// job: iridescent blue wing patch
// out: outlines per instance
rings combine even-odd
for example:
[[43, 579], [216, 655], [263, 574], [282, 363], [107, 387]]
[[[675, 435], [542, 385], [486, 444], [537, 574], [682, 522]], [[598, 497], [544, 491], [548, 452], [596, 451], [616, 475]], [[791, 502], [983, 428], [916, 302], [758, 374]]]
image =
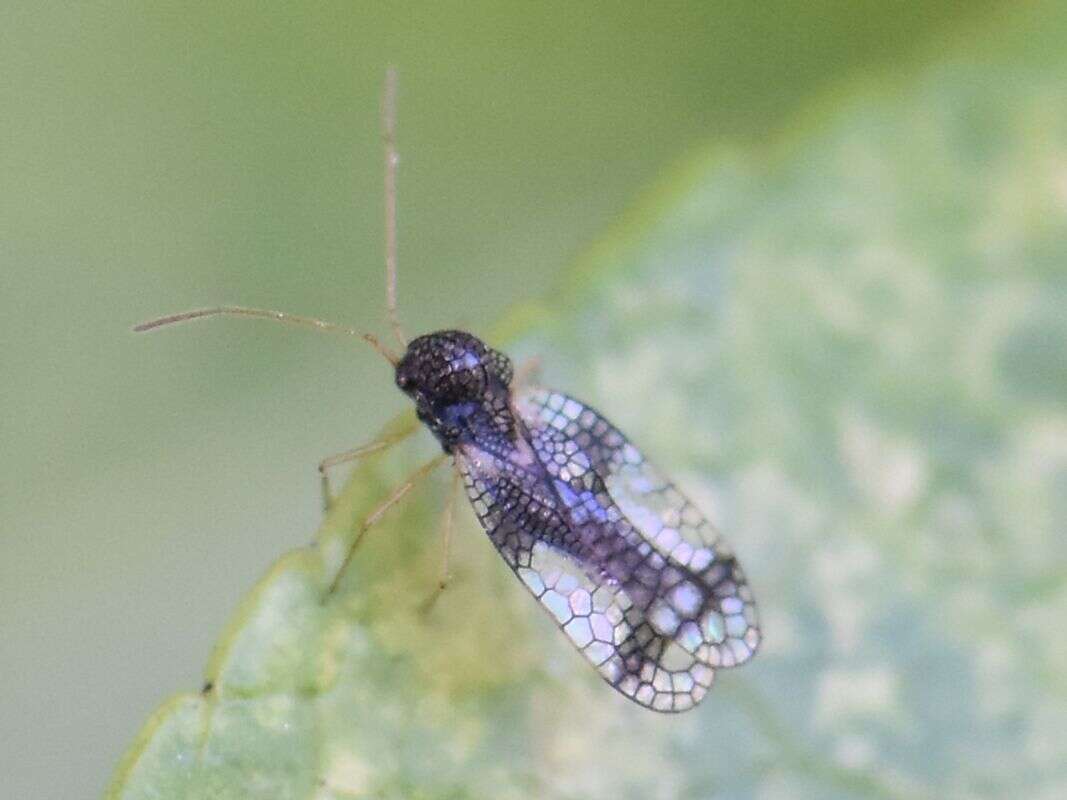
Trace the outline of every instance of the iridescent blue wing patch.
[[759, 642], [755, 605], [739, 564], [703, 515], [668, 481], [657, 472], [614, 426], [586, 405], [559, 393], [536, 390], [517, 396], [514, 406], [526, 429], [517, 448], [495, 452], [477, 443], [458, 446], [455, 456], [477, 515], [503, 557], [577, 648], [607, 682], [631, 700], [657, 711], [683, 711], [700, 701], [713, 681], [715, 669], [741, 664], [753, 655]]
[[[679, 567], [697, 574], [717, 608], [711, 608], [723, 618], [710, 617], [708, 663], [714, 667], [736, 667], [751, 658], [759, 644], [760, 635], [755, 604], [741, 568], [729, 547], [706, 517], [629, 442], [623, 434], [595, 410], [561, 393], [536, 388], [522, 395], [517, 403], [523, 416], [531, 420], [531, 430], [547, 443], [538, 448], [544, 453], [563, 442], [564, 451], [574, 449], [565, 442], [573, 441], [578, 451], [585, 453], [595, 474], [602, 479], [609, 497], [647, 545], [665, 560], [665, 567]], [[551, 474], [558, 465], [558, 477], [574, 479], [574, 461], [560, 465], [556, 454], [544, 464]], [[579, 470], [584, 460], [577, 458]]]

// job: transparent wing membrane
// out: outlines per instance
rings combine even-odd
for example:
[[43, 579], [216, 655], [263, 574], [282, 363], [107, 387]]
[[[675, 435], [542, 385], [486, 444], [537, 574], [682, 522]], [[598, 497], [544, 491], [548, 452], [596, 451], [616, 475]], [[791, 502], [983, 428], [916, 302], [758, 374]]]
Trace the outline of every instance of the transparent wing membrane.
[[658, 711], [683, 711], [698, 703], [711, 685], [716, 668], [740, 665], [754, 654], [760, 640], [755, 605], [739, 564], [708, 521], [671, 483], [662, 477], [621, 433], [594, 410], [563, 394], [533, 389], [516, 398], [516, 409], [529, 434], [518, 449], [494, 452], [474, 443], [456, 449], [456, 458], [477, 516], [503, 557], [581, 653], [608, 683], [634, 702]]

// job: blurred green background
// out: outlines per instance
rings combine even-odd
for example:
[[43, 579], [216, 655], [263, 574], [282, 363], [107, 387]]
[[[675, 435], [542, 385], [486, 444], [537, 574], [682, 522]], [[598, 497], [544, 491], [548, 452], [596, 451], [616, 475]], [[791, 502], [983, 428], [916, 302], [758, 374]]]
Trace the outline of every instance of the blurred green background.
[[[236, 601], [279, 553], [307, 541], [321, 519], [315, 462], [364, 439], [403, 405], [379, 359], [343, 340], [241, 322], [207, 324], [138, 339], [128, 326], [160, 313], [224, 301], [274, 307], [368, 327], [381, 326], [381, 207], [377, 96], [386, 63], [401, 72], [401, 305], [409, 330], [458, 325], [486, 331], [515, 302], [538, 297], [564, 281], [568, 266], [668, 168], [714, 143], [738, 147], [761, 165], [783, 159], [782, 148], [861, 91], [898, 92], [948, 58], [1041, 69], [1042, 59], [1056, 60], [1056, 39], [1033, 37], [1052, 5], [936, 2], [909, 4], [826, 1], [809, 3], [432, 4], [6, 4], [0, 39], [0, 325], [3, 337], [0, 600], [4, 685], [0, 692], [0, 770], [10, 797], [95, 796], [145, 716], [172, 690], [197, 687], [207, 654]], [[1046, 372], [1056, 346], [1042, 329], [1015, 342], [1019, 373], [1047, 403], [1063, 388], [1063, 376]], [[1021, 285], [1050, 284], [1064, 250], [1052, 248], [1032, 270], [1019, 263]], [[975, 159], [980, 155], [990, 119], [974, 121]], [[787, 295], [765, 309], [770, 318], [788, 308]], [[856, 458], [868, 458], [860, 420]]]

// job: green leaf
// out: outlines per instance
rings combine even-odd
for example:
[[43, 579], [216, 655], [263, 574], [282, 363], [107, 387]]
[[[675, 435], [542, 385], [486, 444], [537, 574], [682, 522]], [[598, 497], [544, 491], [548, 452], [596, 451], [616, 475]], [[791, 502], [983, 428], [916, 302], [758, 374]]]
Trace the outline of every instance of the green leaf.
[[311, 546], [283, 556], [241, 605], [209, 664], [207, 691], [173, 697], [150, 719], [116, 772], [110, 798], [142, 798], [779, 797], [894, 797], [1059, 796], [1067, 785], [1067, 562], [1062, 527], [1067, 515], [1067, 375], [1063, 359], [1067, 337], [1067, 76], [1062, 55], [1043, 58], [1040, 44], [1066, 40], [1063, 14], [1051, 6], [999, 41], [1005, 59], [945, 59], [903, 87], [858, 89], [773, 152], [719, 151], [693, 159], [592, 254], [553, 295], [516, 312], [497, 332], [515, 356], [542, 356], [548, 382], [596, 404], [697, 498], [737, 549], [761, 604], [766, 643], [750, 666], [721, 673], [707, 700], [685, 716], [658, 716], [630, 704], [603, 685], [509, 573], [461, 503], [452, 561], [454, 582], [426, 609], [441, 563], [440, 516], [447, 481], [427, 481], [371, 531], [331, 599], [323, 599], [359, 523], [416, 462], [409, 444], [360, 465]]

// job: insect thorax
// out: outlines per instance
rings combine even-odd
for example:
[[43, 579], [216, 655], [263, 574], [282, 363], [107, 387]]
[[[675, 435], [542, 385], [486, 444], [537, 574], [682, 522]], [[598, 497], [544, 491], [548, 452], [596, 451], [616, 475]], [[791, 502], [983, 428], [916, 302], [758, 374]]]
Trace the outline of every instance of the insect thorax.
[[415, 403], [418, 417], [437, 437], [446, 452], [451, 452], [460, 443], [476, 443], [484, 449], [503, 453], [513, 441], [517, 428], [510, 402], [510, 385], [513, 373], [511, 362], [505, 355], [489, 347], [472, 334], [456, 330], [447, 330], [424, 335], [412, 340], [396, 368], [396, 383]]

